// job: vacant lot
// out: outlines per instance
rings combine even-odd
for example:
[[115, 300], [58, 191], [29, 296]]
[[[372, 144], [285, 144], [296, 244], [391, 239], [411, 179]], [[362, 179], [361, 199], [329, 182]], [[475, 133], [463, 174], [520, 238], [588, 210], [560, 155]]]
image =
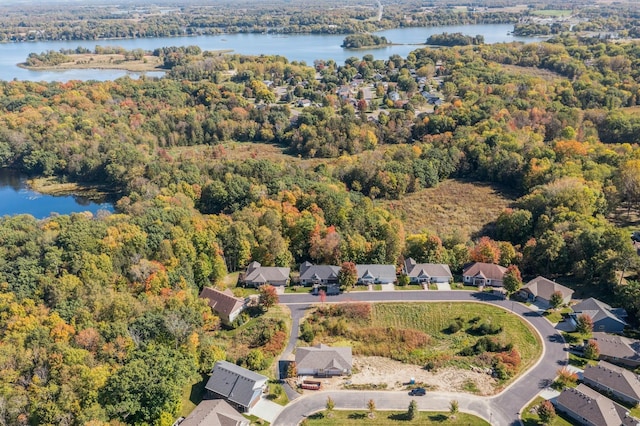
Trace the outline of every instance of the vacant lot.
[[509, 206], [514, 199], [514, 195], [498, 187], [483, 183], [465, 181], [452, 179], [440, 183], [437, 187], [426, 189], [407, 195], [400, 200], [382, 201], [383, 205], [403, 219], [407, 233], [417, 233], [423, 230], [428, 230], [442, 237], [451, 236], [457, 233], [464, 241], [495, 220], [503, 209]]
[[[484, 376], [487, 383], [491, 383], [492, 389], [481, 388], [473, 383], [478, 383], [477, 377], [468, 377], [460, 383], [433, 374], [422, 378], [436, 387], [449, 385], [457, 390], [488, 395], [496, 391], [512, 377], [532, 365], [541, 354], [541, 346], [536, 335], [525, 322], [508, 312], [492, 306], [473, 303], [381, 303], [375, 304], [349, 303], [345, 304], [319, 307], [307, 317], [301, 328], [301, 336], [308, 343], [321, 343], [351, 346], [358, 360], [353, 380], [359, 383], [385, 383], [389, 386], [395, 386], [395, 382], [402, 382], [414, 375], [419, 375], [418, 368], [433, 373], [442, 373], [446, 370], [445, 376], [451, 376], [451, 369], [458, 369], [461, 375], [471, 372]], [[385, 357], [417, 367], [400, 373], [401, 367], [378, 375], [374, 357]], [[498, 380], [491, 380], [490, 374], [497, 375]], [[365, 373], [367, 379], [360, 378], [361, 373]]]

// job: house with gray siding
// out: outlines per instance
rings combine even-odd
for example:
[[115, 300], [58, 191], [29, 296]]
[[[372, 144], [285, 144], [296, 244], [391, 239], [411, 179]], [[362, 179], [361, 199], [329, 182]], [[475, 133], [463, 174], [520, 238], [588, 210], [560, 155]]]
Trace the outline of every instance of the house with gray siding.
[[418, 264], [413, 258], [407, 258], [403, 266], [403, 272], [408, 276], [411, 283], [447, 283], [451, 282], [453, 278], [449, 266], [445, 264], [440, 264], [424, 263]]
[[627, 327], [626, 318], [627, 314], [625, 310], [620, 308], [613, 308], [609, 305], [594, 298], [589, 298], [571, 307], [573, 311], [571, 318], [575, 321], [578, 316], [586, 314], [593, 320], [593, 332], [622, 333], [626, 325]]
[[295, 356], [296, 367], [298, 375], [328, 376], [343, 375], [347, 375], [351, 374], [352, 366], [352, 352], [351, 347], [332, 347], [322, 344], [309, 347], [301, 347], [297, 348]]
[[213, 400], [202, 400], [195, 408], [180, 424], [180, 426], [250, 426], [250, 421], [243, 416], [229, 404], [225, 401], [221, 399]]
[[358, 279], [357, 283], [365, 285], [372, 284], [386, 284], [395, 283], [396, 279], [396, 269], [394, 265], [365, 264], [361, 265], [359, 263], [356, 267], [358, 275]]
[[213, 368], [211, 375], [205, 387], [209, 397], [216, 399], [224, 399], [240, 412], [250, 412], [251, 410], [260, 399], [267, 385], [268, 378], [264, 376], [249, 370], [226, 361], [217, 361]]
[[539, 275], [538, 277], [530, 281], [519, 290], [519, 296], [529, 302], [535, 302], [546, 307], [550, 307], [550, 301], [553, 294], [557, 292], [562, 295], [562, 304], [569, 304], [573, 295], [574, 291], [553, 281]]
[[640, 340], [632, 339], [623, 336], [604, 333], [602, 332], [593, 332], [591, 338], [597, 342], [600, 354], [599, 359], [604, 360], [617, 365], [622, 365], [634, 368], [640, 367]]
[[583, 378], [583, 382], [587, 385], [605, 394], [611, 394], [617, 399], [635, 405], [640, 403], [640, 380], [636, 374], [631, 371], [621, 367], [616, 366], [605, 361], [600, 361], [596, 366], [588, 364], [584, 369]]
[[300, 284], [304, 286], [321, 285], [338, 285], [338, 275], [341, 267], [332, 265], [314, 265], [309, 262], [305, 262], [300, 265]]
[[583, 384], [579, 384], [576, 388], [566, 388], [555, 400], [555, 410], [563, 413], [575, 421], [575, 424], [590, 426], [637, 426], [639, 421], [629, 415], [628, 409]]
[[255, 261], [249, 264], [243, 277], [242, 280], [245, 286], [253, 287], [257, 288], [263, 285], [268, 284], [275, 286], [286, 286], [289, 282], [290, 268], [286, 267], [263, 267], [259, 262]]

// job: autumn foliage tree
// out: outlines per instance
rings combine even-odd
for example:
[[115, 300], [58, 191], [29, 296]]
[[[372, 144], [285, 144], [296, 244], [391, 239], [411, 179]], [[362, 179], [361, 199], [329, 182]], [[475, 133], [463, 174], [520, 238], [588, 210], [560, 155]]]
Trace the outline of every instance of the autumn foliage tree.
[[582, 334], [590, 334], [593, 330], [593, 321], [590, 315], [586, 314], [581, 314], [577, 317], [576, 324], [576, 331]]
[[269, 309], [273, 306], [278, 303], [279, 299], [276, 288], [269, 284], [264, 284], [259, 289], [259, 302], [265, 311]]
[[498, 243], [488, 237], [482, 237], [473, 248], [470, 249], [470, 259], [475, 262], [492, 263], [498, 263], [500, 259], [500, 249]]
[[340, 270], [338, 274], [338, 282], [341, 288], [349, 289], [355, 286], [357, 282], [358, 276], [356, 265], [352, 262], [344, 262], [341, 266]]
[[512, 294], [518, 291], [522, 285], [522, 280], [520, 272], [516, 265], [510, 265], [507, 269], [503, 277], [503, 284], [506, 291], [510, 294]]
[[539, 417], [541, 422], [545, 425], [550, 424], [556, 416], [555, 409], [553, 405], [550, 400], [545, 400], [537, 407], [536, 411]]

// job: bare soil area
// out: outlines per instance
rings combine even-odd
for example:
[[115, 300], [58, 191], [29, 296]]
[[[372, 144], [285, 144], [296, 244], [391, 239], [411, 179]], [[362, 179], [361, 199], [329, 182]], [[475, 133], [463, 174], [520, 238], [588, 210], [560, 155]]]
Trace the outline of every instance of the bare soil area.
[[348, 377], [321, 378], [323, 390], [337, 390], [344, 389], [344, 385], [349, 383], [353, 385], [374, 385], [386, 384], [386, 390], [405, 390], [411, 379], [415, 379], [416, 383], [430, 391], [455, 392], [465, 392], [480, 395], [492, 395], [498, 391], [497, 382], [491, 375], [483, 372], [452, 368], [445, 368], [430, 372], [417, 365], [406, 364], [383, 357], [369, 357], [355, 356], [353, 360], [354, 374]]

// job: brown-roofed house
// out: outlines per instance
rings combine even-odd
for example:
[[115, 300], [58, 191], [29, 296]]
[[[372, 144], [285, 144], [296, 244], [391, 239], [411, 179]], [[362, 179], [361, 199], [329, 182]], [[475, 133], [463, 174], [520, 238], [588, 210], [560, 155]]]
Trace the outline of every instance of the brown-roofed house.
[[463, 269], [463, 283], [478, 286], [492, 286], [503, 287], [503, 278], [507, 268], [500, 265], [479, 262], [475, 262], [467, 266]]
[[351, 374], [352, 364], [352, 352], [351, 347], [332, 347], [322, 344], [310, 347], [299, 347], [296, 351], [295, 359], [298, 375], [330, 376], [337, 375], [347, 375]]
[[221, 320], [226, 324], [231, 324], [242, 312], [246, 307], [246, 303], [245, 299], [235, 297], [229, 289], [222, 291], [212, 288], [204, 287], [200, 295], [200, 298], [204, 298], [208, 300], [208, 303], [212, 310], [217, 313]]
[[214, 400], [204, 400], [199, 403], [191, 414], [180, 423], [180, 426], [250, 426], [250, 421], [244, 417], [223, 399], [218, 399]]
[[613, 426], [637, 426], [638, 420], [628, 415], [628, 409], [618, 404], [601, 394], [583, 384], [579, 384], [576, 388], [566, 388], [557, 398], [555, 402], [556, 406], [556, 410], [564, 413], [576, 421], [580, 425]]
[[519, 295], [530, 302], [537, 302], [543, 305], [550, 306], [551, 296], [558, 291], [562, 296], [562, 304], [568, 304], [571, 300], [574, 291], [553, 281], [539, 275], [538, 277], [530, 281], [519, 290]]
[[286, 286], [289, 282], [290, 268], [286, 267], [264, 267], [258, 262], [254, 261], [249, 264], [242, 280], [245, 286], [248, 286], [257, 288], [268, 283], [274, 286]]
[[605, 361], [600, 361], [597, 366], [587, 365], [584, 370], [583, 377], [583, 382], [589, 386], [604, 393], [610, 393], [619, 400], [635, 405], [640, 403], [640, 380], [637, 375], [631, 371], [621, 367], [616, 366]]
[[591, 338], [597, 342], [600, 354], [599, 358], [615, 364], [628, 366], [633, 368], [640, 366], [640, 340], [632, 339], [617, 335], [613, 335], [601, 332], [594, 332]]

